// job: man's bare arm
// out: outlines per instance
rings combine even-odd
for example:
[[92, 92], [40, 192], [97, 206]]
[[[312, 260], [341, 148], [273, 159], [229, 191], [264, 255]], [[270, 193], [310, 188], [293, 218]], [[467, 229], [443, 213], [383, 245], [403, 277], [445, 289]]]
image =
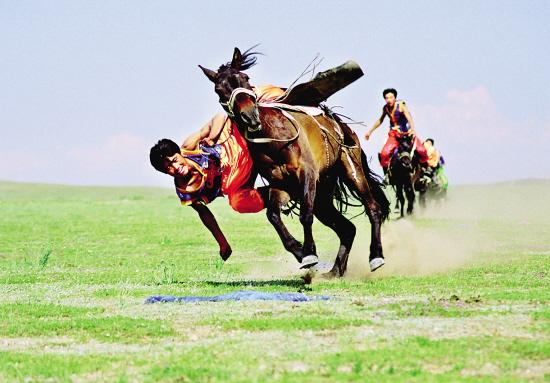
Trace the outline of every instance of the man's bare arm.
[[199, 131], [195, 132], [185, 139], [181, 147], [185, 149], [192, 150], [197, 149], [201, 141], [204, 141], [207, 145], [211, 146], [215, 144], [219, 138], [224, 126], [226, 120], [226, 116], [222, 113], [218, 113], [203, 126]]
[[384, 111], [383, 109], [382, 115], [377, 119], [372, 127], [367, 131], [365, 135], [365, 139], [367, 140], [369, 139], [371, 134], [381, 125], [386, 115], [385, 109]]
[[410, 127], [410, 134], [415, 135], [416, 135], [416, 133], [414, 123], [411, 115], [408, 109], [405, 104], [402, 105], [403, 111], [404, 115], [405, 113], [405, 117], [406, 117]]
[[198, 131], [193, 133], [185, 139], [181, 146], [183, 149], [192, 150], [197, 149], [199, 145], [199, 144], [204, 138], [208, 136], [209, 132], [209, 130], [208, 130], [203, 127]]
[[202, 222], [209, 230], [211, 232], [218, 243], [220, 248], [220, 256], [224, 261], [228, 259], [232, 252], [232, 250], [229, 244], [219, 226], [214, 216], [207, 206], [201, 203], [194, 203], [192, 206], [195, 211], [197, 211]]
[[209, 145], [213, 145], [218, 142], [219, 138], [224, 129], [226, 122], [228, 118], [224, 113], [218, 113], [211, 119], [210, 124], [211, 128], [208, 136], [206, 140]]

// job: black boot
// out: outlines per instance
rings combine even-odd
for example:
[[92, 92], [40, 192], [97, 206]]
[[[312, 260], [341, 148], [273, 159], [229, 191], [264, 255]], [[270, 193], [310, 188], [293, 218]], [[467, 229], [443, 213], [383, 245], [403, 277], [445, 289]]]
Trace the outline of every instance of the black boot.
[[389, 185], [390, 181], [389, 183], [389, 173], [387, 168], [382, 168], [383, 170], [384, 175], [383, 184], [385, 185]]

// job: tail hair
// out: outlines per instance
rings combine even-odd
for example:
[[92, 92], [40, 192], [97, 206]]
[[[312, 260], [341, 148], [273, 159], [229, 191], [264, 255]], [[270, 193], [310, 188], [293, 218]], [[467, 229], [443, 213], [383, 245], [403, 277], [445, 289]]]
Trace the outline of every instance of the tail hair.
[[[382, 178], [369, 168], [368, 164], [368, 160], [365, 153], [361, 148], [361, 160], [364, 174], [367, 180], [370, 191], [373, 197], [379, 206], [381, 213], [381, 221], [383, 222], [388, 219], [390, 212], [390, 203], [383, 190], [385, 187], [382, 181]], [[349, 206], [350, 207], [360, 207], [364, 205], [359, 202], [351, 202], [354, 201], [361, 201], [362, 199], [360, 195], [354, 190], [347, 187], [341, 177], [338, 177], [334, 195], [338, 210], [342, 213], [346, 213]], [[364, 209], [359, 215], [366, 213], [365, 207]]]
[[368, 165], [368, 160], [365, 152], [361, 149], [361, 157], [364, 174], [367, 179], [369, 187], [373, 197], [380, 207], [381, 211], [381, 218], [383, 223], [389, 216], [390, 212], [390, 203], [384, 192], [385, 185], [383, 183], [382, 178], [373, 171], [372, 171]]

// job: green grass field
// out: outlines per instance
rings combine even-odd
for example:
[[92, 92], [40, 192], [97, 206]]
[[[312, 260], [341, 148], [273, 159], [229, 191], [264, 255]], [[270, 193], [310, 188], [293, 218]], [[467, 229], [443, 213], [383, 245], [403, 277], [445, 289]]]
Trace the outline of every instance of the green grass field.
[[[453, 187], [446, 204], [421, 212], [411, 219], [388, 222], [382, 231], [388, 265], [372, 275], [368, 270], [368, 221], [364, 216], [353, 219], [359, 233], [350, 261], [348, 277], [336, 281], [316, 277], [307, 285], [293, 257], [285, 252], [264, 214], [240, 215], [231, 211], [223, 199], [211, 205], [235, 252], [225, 264], [218, 257], [216, 244], [190, 208], [181, 207], [171, 189], [78, 187], [0, 182], [0, 381], [41, 382], [186, 382], [190, 381], [233, 382], [294, 381], [302, 382], [395, 381], [550, 381], [550, 202], [550, 182], [532, 181], [524, 183]], [[333, 300], [307, 303], [277, 302], [233, 302], [145, 305], [143, 300], [152, 295], [210, 295], [250, 289], [262, 291], [283, 291], [332, 296]], [[313, 228], [322, 262], [333, 262], [337, 249], [337, 238], [318, 223]], [[289, 227], [301, 238], [298, 218], [288, 218]]]

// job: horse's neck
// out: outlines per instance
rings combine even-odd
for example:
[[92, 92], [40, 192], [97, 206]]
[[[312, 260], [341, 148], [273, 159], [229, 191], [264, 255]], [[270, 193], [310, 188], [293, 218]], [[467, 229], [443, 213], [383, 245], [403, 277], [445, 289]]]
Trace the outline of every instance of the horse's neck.
[[404, 165], [403, 164], [397, 156], [394, 156], [391, 162], [392, 173], [402, 175], [411, 174], [412, 172], [408, 170], [406, 166]]
[[[290, 132], [287, 128], [286, 122], [289, 120], [280, 109], [272, 108], [267, 108], [259, 107], [260, 120], [262, 121], [262, 127], [261, 131], [253, 133], [248, 133], [248, 136], [258, 138], [287, 138], [294, 135], [295, 132]], [[238, 128], [241, 134], [245, 134], [248, 128], [247, 124], [241, 124]], [[292, 115], [299, 112], [286, 112]]]

